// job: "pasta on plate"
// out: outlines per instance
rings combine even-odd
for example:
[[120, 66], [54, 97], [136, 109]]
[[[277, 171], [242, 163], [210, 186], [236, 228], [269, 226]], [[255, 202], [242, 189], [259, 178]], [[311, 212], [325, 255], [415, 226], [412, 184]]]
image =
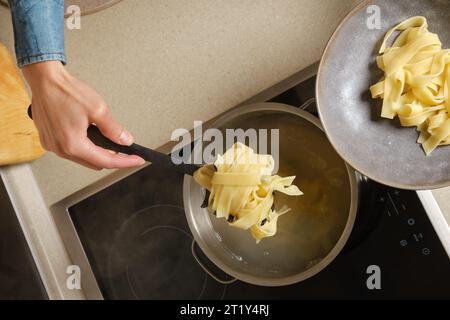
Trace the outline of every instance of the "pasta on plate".
[[274, 207], [274, 192], [276, 191], [293, 196], [299, 196], [303, 194], [293, 183], [295, 176], [283, 177], [271, 174], [274, 168], [274, 158], [270, 155], [258, 155], [250, 148], [238, 142], [222, 156], [219, 156], [213, 165], [207, 165], [195, 172], [194, 179], [210, 192], [208, 204], [209, 211], [215, 212], [217, 218], [226, 218], [230, 226], [250, 231], [255, 240], [259, 243], [264, 238], [274, 236], [277, 231], [277, 221], [280, 216], [288, 212], [290, 208], [284, 207], [277, 211]]
[[[450, 50], [442, 48], [442, 44], [437, 34], [431, 33], [428, 29], [428, 24], [425, 17], [418, 16], [406, 20], [387, 32], [379, 52], [377, 59], [378, 66], [385, 74], [382, 80], [370, 88], [373, 98], [383, 98], [382, 117], [392, 119], [398, 116], [403, 127], [416, 127], [420, 134], [418, 141], [422, 146], [426, 154], [430, 154], [439, 146], [450, 144]], [[396, 31], [401, 32], [390, 47], [387, 46], [387, 42]]]

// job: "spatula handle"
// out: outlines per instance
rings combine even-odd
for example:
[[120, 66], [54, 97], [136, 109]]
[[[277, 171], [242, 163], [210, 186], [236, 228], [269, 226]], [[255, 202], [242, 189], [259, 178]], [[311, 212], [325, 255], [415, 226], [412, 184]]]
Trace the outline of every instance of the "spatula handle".
[[[103, 135], [99, 129], [94, 125], [90, 125], [87, 130], [87, 136], [94, 144], [102, 148], [129, 155], [137, 155], [147, 161], [152, 163], [153, 165], [162, 166], [168, 169], [186, 174], [191, 175], [200, 168], [200, 166], [182, 163], [178, 165], [173, 162], [171, 156], [143, 146], [135, 143], [129, 146], [118, 145]], [[28, 115], [33, 120], [31, 104], [28, 109]]]

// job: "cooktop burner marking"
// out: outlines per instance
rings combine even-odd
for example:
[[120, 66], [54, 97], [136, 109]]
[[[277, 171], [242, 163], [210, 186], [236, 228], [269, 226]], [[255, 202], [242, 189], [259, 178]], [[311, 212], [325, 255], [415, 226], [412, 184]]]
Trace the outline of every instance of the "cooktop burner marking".
[[192, 239], [192, 235], [185, 231], [185, 230], [169, 225], [157, 225], [159, 226], [152, 227], [141, 233], [140, 236], [141, 237], [153, 231], [158, 229], [162, 229], [165, 228], [170, 229], [184, 233], [187, 236]]
[[213, 281], [200, 267], [192, 256], [187, 244], [192, 242], [193, 237], [188, 231], [187, 223], [184, 217], [184, 209], [179, 206], [171, 205], [153, 205], [138, 211], [130, 216], [121, 225], [113, 241], [109, 256], [108, 277], [116, 298], [127, 299], [143, 299], [154, 298], [156, 293], [170, 299], [186, 298], [193, 299], [200, 299], [216, 291], [217, 298], [222, 297], [224, 288]]
[[131, 283], [129, 268], [129, 266], [127, 263], [126, 268], [126, 272], [127, 280], [130, 286], [130, 288], [132, 292], [132, 293], [137, 300], [141, 300], [140, 299], [134, 288]]
[[394, 209], [397, 215], [399, 216], [400, 214], [396, 206], [390, 193], [388, 191], [387, 194], [391, 203], [392, 203]]

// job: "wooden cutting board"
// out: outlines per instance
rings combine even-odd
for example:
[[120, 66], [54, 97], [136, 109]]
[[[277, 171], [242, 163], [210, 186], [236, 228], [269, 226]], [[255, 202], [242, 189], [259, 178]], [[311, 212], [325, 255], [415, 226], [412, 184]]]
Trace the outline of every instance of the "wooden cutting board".
[[12, 56], [6, 47], [0, 43], [0, 166], [14, 164], [31, 161], [37, 159], [45, 152], [41, 146], [37, 130], [32, 120], [30, 120], [27, 114], [27, 109], [30, 104], [30, 99], [18, 69]]

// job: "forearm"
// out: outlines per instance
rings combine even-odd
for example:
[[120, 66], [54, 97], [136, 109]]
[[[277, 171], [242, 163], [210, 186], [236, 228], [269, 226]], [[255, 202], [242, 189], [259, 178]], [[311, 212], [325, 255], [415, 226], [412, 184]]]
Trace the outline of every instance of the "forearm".
[[32, 109], [34, 122], [38, 130], [42, 146], [47, 150], [51, 151], [61, 157], [93, 169], [111, 168], [125, 168], [143, 165], [145, 161], [140, 157], [131, 155], [116, 154], [95, 145], [87, 136], [87, 128], [94, 123], [107, 138], [116, 143], [130, 146], [133, 142], [133, 136], [127, 131], [115, 120], [103, 98], [90, 86], [70, 75], [59, 61], [65, 63], [66, 57], [64, 51], [64, 0], [10, 0], [14, 29], [17, 62], [23, 73], [32, 91]]
[[14, 32], [15, 48], [18, 66], [21, 67], [38, 62], [57, 60], [66, 63], [66, 57], [64, 47], [64, 0], [10, 0]]

